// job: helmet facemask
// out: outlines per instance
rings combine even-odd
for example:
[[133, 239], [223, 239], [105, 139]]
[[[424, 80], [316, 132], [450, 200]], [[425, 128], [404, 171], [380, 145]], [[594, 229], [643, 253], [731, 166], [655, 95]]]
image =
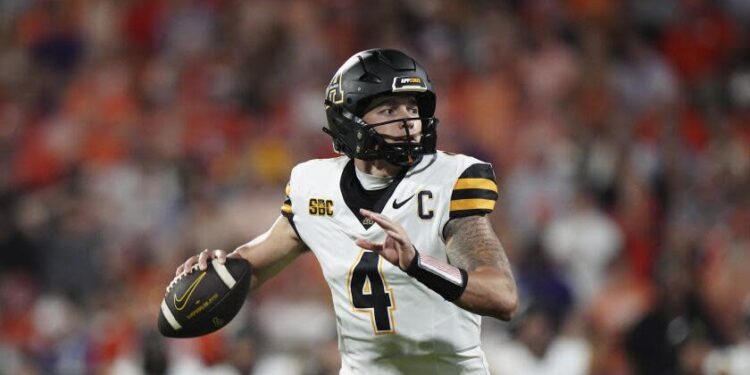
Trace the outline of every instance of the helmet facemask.
[[[419, 162], [423, 155], [436, 153], [436, 128], [439, 120], [434, 117], [413, 117], [390, 120], [378, 123], [368, 124], [361, 118], [344, 109], [331, 106], [327, 108], [330, 117], [338, 126], [322, 129], [334, 139], [334, 148], [337, 152], [345, 154], [351, 158], [355, 158], [363, 160], [375, 160], [382, 159], [394, 165], [402, 167], [409, 167]], [[405, 135], [401, 141], [390, 142], [381, 134], [375, 128], [400, 123], [405, 131]], [[417, 120], [421, 121], [421, 131], [418, 135], [410, 133], [409, 122]], [[418, 142], [414, 141], [415, 136], [421, 136]], [[346, 131], [350, 129], [357, 129], [352, 131]]]

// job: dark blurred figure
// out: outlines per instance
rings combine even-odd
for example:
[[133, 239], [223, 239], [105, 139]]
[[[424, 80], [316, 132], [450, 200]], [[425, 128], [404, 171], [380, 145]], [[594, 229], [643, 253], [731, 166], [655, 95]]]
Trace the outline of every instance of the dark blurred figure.
[[74, 74], [76, 68], [82, 60], [84, 52], [84, 41], [76, 23], [75, 8], [62, 2], [48, 1], [39, 1], [34, 3], [29, 11], [29, 18], [34, 22], [39, 22], [38, 29], [30, 38], [29, 55], [39, 79], [35, 80], [36, 104], [42, 112], [53, 111], [57, 109], [61, 97]]
[[559, 330], [560, 320], [556, 319], [551, 310], [541, 305], [532, 305], [527, 311], [515, 334], [517, 340], [525, 346], [531, 354], [538, 358], [543, 358], [547, 353], [551, 343]]
[[101, 279], [100, 256], [103, 240], [100, 226], [93, 214], [93, 202], [78, 197], [66, 196], [64, 210], [51, 227], [49, 233], [40, 234], [38, 240], [45, 244], [46, 250], [44, 254], [44, 278], [49, 289], [68, 295], [77, 301], [83, 301], [92, 294], [99, 284]]
[[162, 375], [167, 373], [168, 365], [168, 358], [166, 350], [166, 344], [164, 339], [154, 331], [147, 331], [142, 336], [142, 352], [143, 360], [142, 364], [143, 368], [143, 373], [147, 375]]
[[674, 256], [664, 257], [658, 266], [655, 280], [657, 288], [655, 306], [626, 334], [625, 348], [631, 363], [637, 374], [646, 375], [700, 374], [702, 362], [710, 345], [721, 345], [724, 341], [707, 312], [707, 308], [698, 293], [693, 272], [695, 265], [683, 258]]
[[526, 250], [518, 265], [517, 278], [517, 283], [524, 299], [529, 298], [529, 300], [540, 301], [546, 306], [554, 316], [561, 317], [566, 315], [573, 304], [573, 296], [569, 286], [564, 280], [564, 276], [547, 254], [543, 246], [541, 238], [537, 235], [525, 246]]
[[18, 195], [9, 193], [0, 193], [0, 274], [12, 271], [22, 271], [34, 276], [38, 276], [40, 264], [37, 248], [28, 236], [19, 228], [15, 213], [15, 206], [14, 202], [19, 199]]
[[229, 363], [241, 374], [252, 374], [252, 373], [256, 366], [258, 355], [258, 333], [250, 327], [244, 327], [235, 334], [229, 345]]

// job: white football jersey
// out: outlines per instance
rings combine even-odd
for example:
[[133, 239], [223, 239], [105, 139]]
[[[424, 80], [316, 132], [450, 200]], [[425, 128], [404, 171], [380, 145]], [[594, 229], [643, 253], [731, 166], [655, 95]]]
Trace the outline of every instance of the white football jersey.
[[361, 238], [378, 243], [384, 242], [385, 234], [381, 228], [359, 214], [358, 208], [363, 206], [383, 214], [404, 227], [414, 245], [421, 253], [448, 262], [442, 229], [451, 218], [487, 214], [493, 210], [498, 194], [491, 165], [464, 155], [439, 152], [424, 157], [422, 161], [405, 174], [396, 178], [371, 208], [357, 191], [361, 187], [355, 174], [353, 162], [347, 157], [313, 160], [299, 164], [292, 171], [281, 213], [292, 223], [299, 237], [316, 256], [333, 295], [342, 365], [341, 374], [489, 374], [480, 343], [480, 317], [451, 303], [375, 253], [358, 247], [354, 241]]

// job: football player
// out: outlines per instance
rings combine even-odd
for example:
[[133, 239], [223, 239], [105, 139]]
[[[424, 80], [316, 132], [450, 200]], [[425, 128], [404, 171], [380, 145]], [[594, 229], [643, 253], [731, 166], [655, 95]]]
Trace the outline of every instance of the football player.
[[176, 269], [177, 275], [197, 263], [205, 270], [207, 261], [214, 258], [243, 257], [253, 265], [252, 288], [256, 288], [308, 249], [317, 257], [333, 296], [342, 362], [341, 374], [488, 374], [487, 366], [480, 344], [480, 314], [508, 321], [518, 305], [516, 287], [506, 255], [487, 218], [498, 196], [492, 165], [468, 156], [436, 151], [436, 96], [427, 73], [414, 59], [397, 50], [375, 49], [354, 54], [336, 73], [324, 93], [327, 125], [323, 130], [332, 137], [334, 149], [343, 156], [304, 162], [293, 168], [280, 216], [268, 231], [228, 255], [222, 250], [205, 250]]

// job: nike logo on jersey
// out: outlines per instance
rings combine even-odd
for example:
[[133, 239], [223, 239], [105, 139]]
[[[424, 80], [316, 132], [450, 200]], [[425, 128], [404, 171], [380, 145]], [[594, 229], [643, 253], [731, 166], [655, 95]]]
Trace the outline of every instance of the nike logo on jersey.
[[414, 194], [413, 194], [401, 202], [396, 202], [398, 201], [394, 199], [392, 207], [395, 209], [398, 209], [407, 203], [410, 199], [414, 197]]

